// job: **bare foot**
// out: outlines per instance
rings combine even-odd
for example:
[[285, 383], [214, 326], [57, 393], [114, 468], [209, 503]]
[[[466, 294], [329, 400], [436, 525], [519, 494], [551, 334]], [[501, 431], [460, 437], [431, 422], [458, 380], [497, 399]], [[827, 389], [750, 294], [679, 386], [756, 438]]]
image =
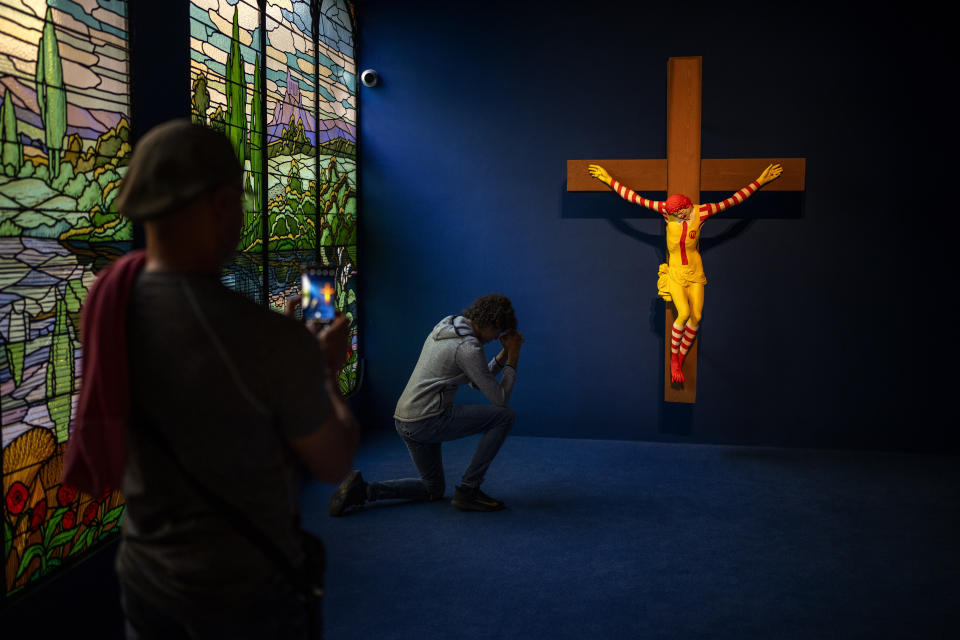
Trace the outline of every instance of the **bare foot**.
[[684, 377], [681, 369], [682, 363], [679, 354], [672, 354], [671, 361], [671, 372], [672, 382], [677, 383], [684, 383]]

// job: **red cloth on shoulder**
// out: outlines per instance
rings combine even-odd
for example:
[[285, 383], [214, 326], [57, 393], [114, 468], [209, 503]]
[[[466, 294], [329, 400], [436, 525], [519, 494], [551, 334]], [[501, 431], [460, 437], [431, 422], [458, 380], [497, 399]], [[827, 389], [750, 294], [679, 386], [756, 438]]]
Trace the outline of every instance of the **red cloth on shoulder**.
[[107, 489], [120, 487], [126, 464], [126, 427], [129, 419], [130, 401], [126, 338], [127, 305], [134, 281], [146, 261], [146, 251], [136, 250], [121, 257], [100, 272], [86, 299], [81, 315], [82, 381], [78, 410], [64, 458], [63, 482], [97, 496]]

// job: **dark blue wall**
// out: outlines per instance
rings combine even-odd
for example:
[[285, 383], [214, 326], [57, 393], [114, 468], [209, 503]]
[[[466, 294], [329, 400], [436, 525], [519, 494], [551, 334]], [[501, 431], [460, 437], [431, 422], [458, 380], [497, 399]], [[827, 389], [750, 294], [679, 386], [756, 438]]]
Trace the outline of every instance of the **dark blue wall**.
[[[392, 411], [430, 327], [445, 314], [459, 312], [480, 294], [498, 290], [512, 298], [526, 339], [513, 404], [519, 414], [515, 434], [587, 438], [640, 439], [825, 447], [925, 449], [957, 444], [945, 422], [930, 420], [951, 385], [937, 375], [921, 326], [934, 327], [955, 284], [930, 281], [948, 273], [944, 227], [917, 225], [915, 216], [941, 205], [932, 190], [945, 187], [936, 152], [953, 126], [950, 103], [937, 93], [948, 70], [944, 34], [908, 14], [768, 9], [761, 3], [720, 3], [695, 11], [687, 3], [555, 3], [501, 3], [416, 3], [371, 1], [360, 4], [360, 65], [380, 71], [382, 86], [361, 90], [361, 158], [363, 325], [367, 373], [360, 403], [371, 429], [390, 429]], [[663, 306], [655, 297], [655, 270], [663, 258], [662, 222], [610, 194], [566, 194], [565, 161], [572, 158], [664, 158], [666, 58], [703, 55], [703, 157], [807, 157], [807, 189], [802, 197], [762, 193], [706, 227], [702, 247], [709, 281], [700, 346], [698, 401], [694, 406], [663, 403]], [[932, 307], [921, 291], [929, 284], [941, 290]], [[460, 402], [482, 398], [464, 390]]]

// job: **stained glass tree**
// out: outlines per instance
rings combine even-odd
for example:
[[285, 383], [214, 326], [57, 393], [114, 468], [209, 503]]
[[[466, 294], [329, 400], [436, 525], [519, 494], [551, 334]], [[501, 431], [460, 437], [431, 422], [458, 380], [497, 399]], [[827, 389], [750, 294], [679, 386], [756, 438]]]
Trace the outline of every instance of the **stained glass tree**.
[[264, 302], [263, 269], [263, 217], [259, 201], [263, 173], [261, 131], [256, 112], [256, 67], [262, 58], [259, 33], [262, 12], [254, 0], [240, 0], [232, 5], [225, 3], [192, 2], [190, 6], [191, 61], [190, 78], [191, 113], [194, 121], [207, 124], [225, 134], [231, 142], [239, 160], [245, 168], [244, 182], [246, 194], [244, 223], [237, 255], [225, 270], [223, 278], [226, 284], [258, 302]]
[[[229, 286], [279, 311], [285, 298], [298, 293], [302, 266], [314, 262], [337, 268], [339, 276], [338, 304], [350, 318], [353, 338], [349, 363], [341, 375], [341, 387], [348, 393], [356, 388], [358, 367], [355, 276], [357, 260], [356, 241], [357, 198], [356, 187], [356, 82], [351, 5], [341, 0], [308, 0], [264, 1], [241, 0], [231, 5], [194, 1], [191, 5], [191, 111], [193, 119], [225, 132], [247, 169], [249, 202], [237, 259], [227, 270], [223, 280]], [[242, 86], [245, 90], [246, 111], [239, 109]], [[245, 145], [237, 136], [246, 128]]]
[[0, 411], [2, 418], [2, 597], [10, 597], [117, 531], [123, 510], [120, 494], [111, 490], [100, 496], [86, 496], [60, 484], [62, 458], [76, 405], [81, 347], [78, 339], [79, 315], [88, 289], [99, 269], [132, 247], [132, 226], [117, 213], [114, 203], [129, 153], [129, 105], [126, 3], [122, 1], [78, 2], [71, 0], [28, 2], [0, 0], [0, 95], [0, 138], [2, 142], [0, 184]]

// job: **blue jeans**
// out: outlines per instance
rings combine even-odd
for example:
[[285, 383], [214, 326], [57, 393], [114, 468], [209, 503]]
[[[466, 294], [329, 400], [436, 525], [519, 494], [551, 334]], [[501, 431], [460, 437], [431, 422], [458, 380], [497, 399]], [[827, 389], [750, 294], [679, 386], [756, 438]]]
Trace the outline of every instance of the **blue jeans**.
[[472, 459], [461, 480], [461, 486], [468, 488], [480, 487], [486, 472], [514, 424], [514, 412], [511, 408], [488, 405], [464, 405], [450, 407], [443, 414], [415, 422], [395, 421], [396, 429], [406, 445], [421, 478], [409, 478], [369, 483], [367, 498], [371, 500], [398, 498], [421, 500], [430, 500], [442, 497], [445, 490], [445, 480], [440, 443], [458, 439], [479, 433], [483, 434]]

